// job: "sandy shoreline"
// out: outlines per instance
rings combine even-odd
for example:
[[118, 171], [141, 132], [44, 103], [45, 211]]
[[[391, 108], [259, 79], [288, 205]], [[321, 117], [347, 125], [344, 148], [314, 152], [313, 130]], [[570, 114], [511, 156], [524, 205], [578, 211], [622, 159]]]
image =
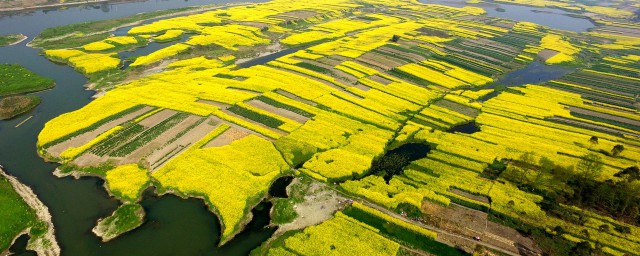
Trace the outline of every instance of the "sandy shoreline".
[[[60, 255], [61, 250], [56, 240], [51, 215], [47, 207], [38, 199], [36, 195], [30, 187], [21, 183], [14, 177], [8, 174], [0, 167], [0, 175], [4, 176], [11, 184], [15, 190], [31, 208], [35, 210], [36, 214], [40, 220], [46, 222], [48, 226], [47, 232], [43, 236], [35, 238], [31, 237], [27, 247], [27, 249], [36, 251], [38, 255]], [[18, 235], [19, 236], [27, 232], [26, 231]]]

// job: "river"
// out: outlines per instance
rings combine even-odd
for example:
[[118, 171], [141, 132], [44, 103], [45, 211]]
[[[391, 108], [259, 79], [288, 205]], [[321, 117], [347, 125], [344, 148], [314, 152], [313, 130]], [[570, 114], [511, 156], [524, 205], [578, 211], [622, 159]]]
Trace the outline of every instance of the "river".
[[[54, 10], [40, 10], [0, 16], [0, 34], [21, 33], [31, 38], [15, 46], [0, 47], [0, 63], [13, 63], [20, 64], [41, 75], [56, 80], [56, 86], [51, 90], [35, 93], [42, 98], [42, 104], [29, 113], [10, 120], [0, 121], [0, 163], [6, 167], [8, 173], [15, 176], [22, 182], [32, 187], [42, 201], [49, 207], [56, 230], [56, 236], [64, 255], [244, 255], [270, 237], [274, 230], [263, 228], [268, 218], [268, 206], [255, 214], [256, 218], [243, 233], [222, 248], [216, 248], [220, 232], [220, 225], [216, 216], [209, 211], [200, 199], [183, 200], [172, 195], [157, 197], [148, 192], [141, 203], [147, 212], [145, 225], [107, 243], [102, 243], [91, 231], [97, 219], [111, 214], [118, 207], [118, 202], [108, 196], [99, 179], [87, 177], [76, 180], [72, 178], [55, 178], [52, 173], [58, 164], [44, 162], [36, 153], [37, 135], [47, 121], [61, 114], [79, 109], [90, 102], [93, 92], [85, 90], [83, 86], [88, 79], [67, 66], [56, 64], [39, 55], [39, 50], [26, 47], [26, 43], [45, 28], [87, 21], [109, 19], [131, 15], [141, 12], [227, 2], [232, 1], [178, 0], [156, 1], [78, 6]], [[34, 117], [17, 128], [13, 127], [30, 115]], [[33, 255], [28, 252], [19, 252], [18, 255]]]
[[[486, 11], [488, 16], [520, 21], [525, 21], [532, 22], [552, 28], [577, 32], [585, 32], [589, 29], [595, 26], [591, 21], [587, 19], [568, 16], [569, 12], [563, 10], [551, 8], [546, 8], [509, 4], [495, 2], [491, 3], [471, 4], [466, 3], [467, 0], [419, 0], [420, 2], [430, 4], [439, 4], [454, 7], [474, 6], [482, 8]], [[498, 11], [497, 7], [503, 9]]]

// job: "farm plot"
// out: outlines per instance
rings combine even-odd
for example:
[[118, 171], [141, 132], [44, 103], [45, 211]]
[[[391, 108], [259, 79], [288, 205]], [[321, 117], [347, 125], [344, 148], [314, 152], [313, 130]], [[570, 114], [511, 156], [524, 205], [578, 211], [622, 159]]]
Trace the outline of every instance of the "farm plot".
[[[202, 197], [212, 211], [219, 216], [222, 226], [222, 244], [228, 241], [246, 225], [251, 208], [263, 199], [275, 178], [293, 173], [334, 184], [347, 193], [392, 210], [420, 216], [425, 201], [446, 206], [457, 204], [540, 229], [553, 236], [557, 225], [565, 229], [565, 239], [598, 241], [609, 251], [638, 253], [635, 233], [623, 235], [609, 232], [596, 238], [583, 235], [582, 228], [591, 234], [602, 233], [592, 223], [584, 227], [566, 220], [545, 208], [542, 193], [571, 193], [571, 184], [556, 179], [553, 172], [519, 171], [549, 160], [559, 167], [579, 166], [589, 154], [597, 154], [603, 170], [588, 180], [601, 183], [621, 180], [618, 173], [637, 164], [640, 155], [635, 105], [637, 56], [626, 52], [547, 84], [508, 88], [485, 89], [498, 77], [532, 62], [544, 48], [573, 58], [597, 55], [590, 41], [578, 43], [570, 35], [530, 23], [505, 21], [481, 16], [480, 8], [459, 8], [394, 1], [360, 2], [333, 0], [323, 4], [275, 0], [267, 3], [223, 9], [168, 19], [134, 27], [129, 31], [130, 37], [170, 40], [180, 35], [185, 41], [133, 60], [131, 70], [118, 71], [129, 78], [83, 108], [50, 120], [38, 137], [39, 151], [65, 163], [62, 168], [106, 176], [126, 170], [137, 177], [136, 188], [149, 186], [144, 177], [162, 193], [174, 193], [186, 197]], [[339, 214], [334, 219], [286, 238], [273, 253], [305, 253], [313, 242], [329, 251], [337, 238], [351, 235], [352, 226], [370, 230], [371, 237], [389, 246], [383, 253], [396, 254], [399, 244], [383, 229], [362, 219], [353, 220]], [[372, 173], [372, 163], [394, 148], [407, 143], [428, 143], [432, 150], [424, 158], [414, 161], [389, 179]], [[76, 48], [44, 52], [51, 58], [79, 65], [86, 56], [111, 58], [112, 48], [96, 50], [102, 46], [128, 43], [127, 38], [108, 37], [93, 45], [96, 52]], [[235, 66], [233, 61], [255, 55], [268, 46], [301, 47], [293, 53], [253, 66]], [[136, 201], [139, 189], [114, 186], [124, 201]], [[472, 133], [448, 132], [454, 126], [474, 123], [480, 130]], [[112, 175], [111, 184], [119, 184], [127, 175]], [[342, 247], [338, 250], [377, 250], [381, 248]], [[310, 236], [336, 235], [330, 238], [307, 241]], [[499, 171], [485, 171], [501, 164], [509, 167]], [[623, 37], [615, 43], [634, 45]], [[115, 70], [119, 64], [96, 72]], [[489, 93], [499, 95], [482, 102]], [[571, 61], [571, 65], [582, 65], [581, 61]]]

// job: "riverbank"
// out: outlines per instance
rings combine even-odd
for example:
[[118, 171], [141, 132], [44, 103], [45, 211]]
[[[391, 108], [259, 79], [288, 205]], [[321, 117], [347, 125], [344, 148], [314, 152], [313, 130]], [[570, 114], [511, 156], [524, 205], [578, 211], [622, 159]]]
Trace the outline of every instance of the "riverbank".
[[[61, 251], [55, 237], [55, 232], [51, 215], [48, 208], [38, 199], [36, 195], [30, 187], [20, 182], [14, 177], [8, 174], [0, 167], [0, 175], [7, 179], [11, 184], [14, 189], [23, 199], [35, 212], [39, 220], [44, 221], [47, 225], [47, 229], [44, 234], [36, 237], [31, 237], [26, 249], [36, 251], [40, 255], [60, 255]], [[17, 236], [16, 238], [22, 235], [29, 231], [25, 231]]]
[[38, 5], [18, 7], [0, 7], [0, 14], [17, 12], [37, 10], [42, 9], [55, 8], [75, 6], [87, 4], [91, 4], [114, 3], [118, 3], [137, 2], [146, 1], [144, 0], [88, 0], [86, 1], [68, 2], [53, 4]]
[[11, 34], [13, 35], [0, 36], [0, 47], [9, 46], [15, 45], [20, 43], [27, 39], [28, 37], [22, 34]]
[[[69, 30], [68, 32], [58, 36], [41, 38], [42, 34], [46, 33], [46, 30], [28, 43], [27, 46], [33, 48], [46, 49], [46, 42], [53, 42], [69, 38], [78, 34], [76, 33], [83, 33], [83, 37], [87, 37], [95, 35], [113, 32], [121, 28], [138, 25], [150, 20], [161, 19], [185, 15], [201, 13], [202, 12], [225, 8], [231, 7], [248, 5], [253, 3], [247, 2], [242, 2], [240, 3], [232, 3], [218, 4], [195, 8], [184, 11], [178, 11], [166, 13], [166, 14], [153, 15], [153, 12], [149, 13], [143, 13], [131, 16], [120, 18], [123, 20], [121, 24], [114, 25], [108, 24], [114, 20], [95, 21], [91, 23], [92, 31], [89, 33], [84, 33], [78, 30], [77, 24], [70, 25], [56, 28]], [[92, 30], [97, 26], [102, 26], [98, 23], [105, 23], [104, 28], [97, 31]], [[141, 16], [139, 20], [134, 17], [140, 15]], [[81, 24], [85, 27], [89, 27], [88, 24]]]

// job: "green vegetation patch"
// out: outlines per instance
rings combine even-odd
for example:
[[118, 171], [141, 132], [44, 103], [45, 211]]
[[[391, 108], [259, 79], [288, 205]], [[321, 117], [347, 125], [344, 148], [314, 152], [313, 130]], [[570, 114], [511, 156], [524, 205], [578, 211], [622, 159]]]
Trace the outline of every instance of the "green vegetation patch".
[[104, 241], [110, 240], [124, 233], [134, 229], [143, 224], [144, 215], [144, 209], [138, 204], [124, 204], [119, 207], [112, 215], [99, 221], [97, 225], [94, 229], [95, 233], [102, 237]]
[[255, 98], [265, 103], [273, 106], [279, 108], [285, 109], [305, 117], [311, 118], [315, 116], [314, 114], [308, 112], [298, 108], [277, 101], [267, 97], [263, 96], [258, 96], [260, 97]]
[[293, 206], [297, 203], [293, 200], [289, 200], [285, 198], [278, 198], [274, 200], [274, 202], [271, 222], [274, 224], [284, 224], [289, 223], [295, 220], [298, 216], [298, 215]]
[[25, 36], [18, 34], [13, 34], [9, 35], [0, 35], [0, 47], [10, 45], [15, 43], [21, 40]]
[[0, 175], [0, 205], [3, 207], [0, 207], [0, 253], [8, 248], [9, 248], [15, 237], [26, 229], [34, 225], [38, 222], [35, 212], [24, 201], [19, 194], [15, 192], [10, 182], [4, 177]]
[[285, 124], [283, 122], [279, 120], [244, 108], [235, 105], [230, 107], [229, 106], [228, 110], [238, 115], [245, 117], [249, 119], [263, 124], [269, 127], [273, 128], [277, 128], [283, 124]]
[[0, 100], [0, 120], [4, 119], [8, 119], [16, 116], [26, 112], [32, 109], [40, 104], [41, 100], [38, 96], [12, 96], [10, 97], [6, 97]]
[[0, 96], [4, 96], [39, 91], [48, 89], [53, 87], [55, 83], [53, 79], [43, 77], [18, 64], [0, 64]]
[[166, 131], [175, 126], [190, 115], [186, 113], [178, 113], [151, 128], [147, 129], [134, 139], [126, 144], [119, 148], [111, 154], [112, 156], [123, 157], [128, 155], [137, 149], [143, 146], [156, 138]]
[[[187, 7], [185, 8], [167, 10], [163, 10], [146, 13], [142, 13], [130, 16], [114, 19], [79, 23], [56, 27], [48, 28], [44, 30], [36, 37], [32, 43], [34, 46], [39, 47], [50, 48], [46, 40], [50, 40], [54, 38], [72, 34], [81, 35], [93, 33], [97, 31], [105, 31], [131, 23], [161, 16], [195, 9], [195, 7]], [[74, 37], [78, 39], [83, 37]]]
[[435, 232], [426, 229], [422, 230], [416, 230], [414, 225], [410, 224], [398, 219], [394, 220], [394, 217], [386, 215], [380, 212], [381, 215], [372, 214], [375, 210], [372, 209], [367, 212], [367, 207], [358, 207], [352, 206], [343, 211], [344, 214], [379, 230], [381, 234], [391, 238], [411, 247], [439, 255], [466, 255], [465, 253], [460, 251], [457, 249], [436, 241], [435, 238]]

